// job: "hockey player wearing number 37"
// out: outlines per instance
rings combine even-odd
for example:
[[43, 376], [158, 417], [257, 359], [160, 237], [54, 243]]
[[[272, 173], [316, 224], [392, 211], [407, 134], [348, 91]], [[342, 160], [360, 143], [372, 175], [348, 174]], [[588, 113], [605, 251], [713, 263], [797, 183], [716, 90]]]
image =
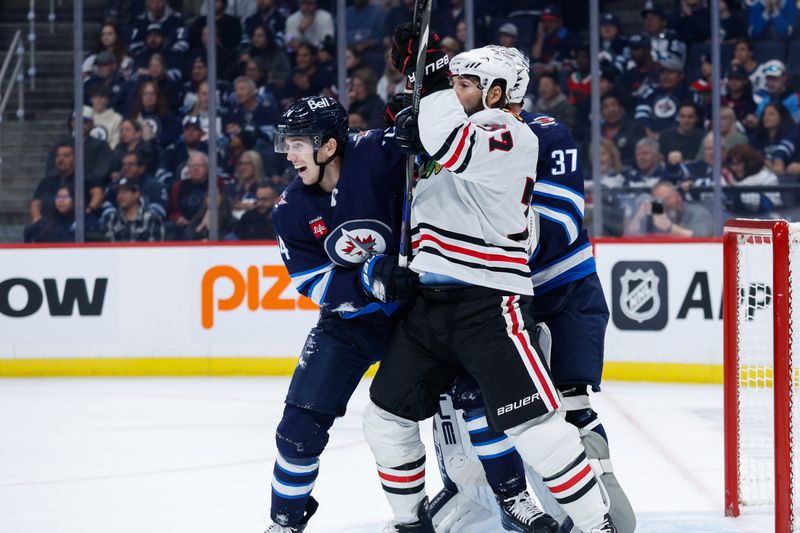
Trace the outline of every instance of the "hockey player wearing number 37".
[[[521, 119], [501, 108], [507, 103], [506, 88], [517, 81], [517, 71], [512, 61], [488, 47], [459, 54], [450, 63], [454, 88], [447, 88], [447, 71], [428, 63], [418, 121], [420, 144], [437, 164], [428, 166], [415, 188], [411, 214], [413, 259], [409, 267], [420, 275], [420, 293], [396, 330], [370, 391], [371, 401], [365, 411], [363, 429], [380, 469], [390, 469], [394, 473], [392, 486], [383, 485], [398, 523], [415, 521], [415, 510], [425, 496], [417, 476], [401, 474], [416, 470], [424, 459], [425, 451], [419, 437], [418, 422], [436, 413], [439, 395], [464, 369], [479, 383], [490, 428], [516, 437], [516, 448], [523, 460], [539, 473], [578, 527], [586, 533], [616, 533], [576, 429], [555, 413], [562, 402], [532, 333], [534, 325], [528, 310], [533, 290], [528, 260], [534, 237], [530, 231], [530, 203], [535, 177], [530, 158], [538, 156], [538, 139]], [[405, 55], [413, 56], [415, 47], [401, 27], [395, 32], [395, 65], [407, 74]]]

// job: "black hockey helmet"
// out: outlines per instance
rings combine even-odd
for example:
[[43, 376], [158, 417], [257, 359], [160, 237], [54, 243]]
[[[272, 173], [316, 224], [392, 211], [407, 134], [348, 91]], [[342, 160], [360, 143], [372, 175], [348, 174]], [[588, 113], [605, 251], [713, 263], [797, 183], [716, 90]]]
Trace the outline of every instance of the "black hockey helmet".
[[332, 138], [337, 141], [337, 154], [343, 153], [347, 138], [348, 130], [348, 113], [336, 99], [325, 96], [310, 96], [297, 100], [281, 117], [278, 122], [275, 138], [275, 151], [279, 153], [288, 153], [287, 137], [309, 137], [313, 146], [316, 161], [316, 153], [327, 140]]

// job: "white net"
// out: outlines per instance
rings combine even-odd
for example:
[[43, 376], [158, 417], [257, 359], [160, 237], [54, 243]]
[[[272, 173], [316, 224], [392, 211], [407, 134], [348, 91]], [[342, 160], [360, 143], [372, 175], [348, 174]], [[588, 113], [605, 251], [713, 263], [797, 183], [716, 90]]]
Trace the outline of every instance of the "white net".
[[738, 318], [739, 428], [739, 490], [740, 500], [743, 505], [765, 505], [774, 502], [774, 466], [772, 329], [772, 236], [739, 235], [738, 240], [738, 291], [739, 297]]
[[[737, 309], [738, 412], [739, 442], [738, 453], [739, 469], [739, 499], [742, 506], [775, 505], [775, 444], [774, 371], [773, 335], [788, 336], [792, 341], [792, 324], [800, 324], [800, 283], [791, 283], [796, 273], [800, 273], [800, 224], [791, 224], [790, 228], [789, 249], [789, 265], [790, 307], [788, 330], [775, 331], [773, 281], [773, 239], [770, 235], [744, 234], [737, 237], [737, 290], [739, 298]], [[800, 517], [796, 516], [795, 509], [800, 513], [800, 454], [794, 452], [794, 442], [800, 442], [800, 350], [790, 341], [790, 403], [787, 410], [781, 409], [777, 416], [789, 417], [789, 446], [778, 445], [778, 454], [790, 454], [786, 459], [790, 467], [791, 532], [800, 533]], [[775, 256], [776, 261], [787, 259]]]

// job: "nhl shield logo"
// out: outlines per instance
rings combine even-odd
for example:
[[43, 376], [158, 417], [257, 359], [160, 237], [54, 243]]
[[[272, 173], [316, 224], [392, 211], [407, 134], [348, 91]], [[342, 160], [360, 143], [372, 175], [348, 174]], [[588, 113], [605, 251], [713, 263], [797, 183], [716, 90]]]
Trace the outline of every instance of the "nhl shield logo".
[[641, 324], [646, 321], [651, 319], [659, 312], [661, 303], [658, 291], [659, 279], [652, 269], [645, 271], [638, 269], [633, 271], [627, 269], [620, 279], [621, 288], [620, 303], [620, 309], [625, 316]]
[[387, 244], [391, 239], [391, 230], [387, 224], [377, 220], [363, 219], [345, 222], [336, 228], [325, 240], [324, 244], [326, 252], [330, 258], [335, 264], [347, 267], [356, 266], [366, 261], [369, 257], [386, 252]]
[[615, 326], [621, 330], [661, 330], [666, 326], [668, 319], [668, 286], [667, 272], [663, 263], [656, 261], [621, 261], [614, 265], [612, 272], [612, 318]]

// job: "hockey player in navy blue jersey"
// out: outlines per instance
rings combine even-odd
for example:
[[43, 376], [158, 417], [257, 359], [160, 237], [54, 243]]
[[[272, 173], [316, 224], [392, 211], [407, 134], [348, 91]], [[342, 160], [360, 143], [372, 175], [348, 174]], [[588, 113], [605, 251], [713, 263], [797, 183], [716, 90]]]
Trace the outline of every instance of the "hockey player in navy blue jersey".
[[[404, 159], [388, 131], [372, 130], [347, 138], [347, 112], [334, 98], [309, 96], [294, 103], [280, 119], [275, 140], [276, 152], [285, 153], [298, 174], [283, 193], [272, 214], [282, 258], [298, 291], [321, 307], [318, 323], [310, 332], [289, 386], [284, 413], [276, 432], [278, 456], [273, 470], [271, 520], [267, 533], [296, 533], [304, 530], [318, 503], [310, 496], [318, 473], [320, 455], [328, 442], [328, 432], [336, 417], [343, 415], [351, 394], [370, 365], [381, 358], [400, 303], [412, 297], [417, 275], [396, 266], [402, 201]], [[372, 275], [383, 279], [388, 304], [371, 297], [362, 287], [360, 267], [365, 260], [377, 254], [385, 254], [372, 262]], [[428, 531], [422, 521], [407, 531]]]

